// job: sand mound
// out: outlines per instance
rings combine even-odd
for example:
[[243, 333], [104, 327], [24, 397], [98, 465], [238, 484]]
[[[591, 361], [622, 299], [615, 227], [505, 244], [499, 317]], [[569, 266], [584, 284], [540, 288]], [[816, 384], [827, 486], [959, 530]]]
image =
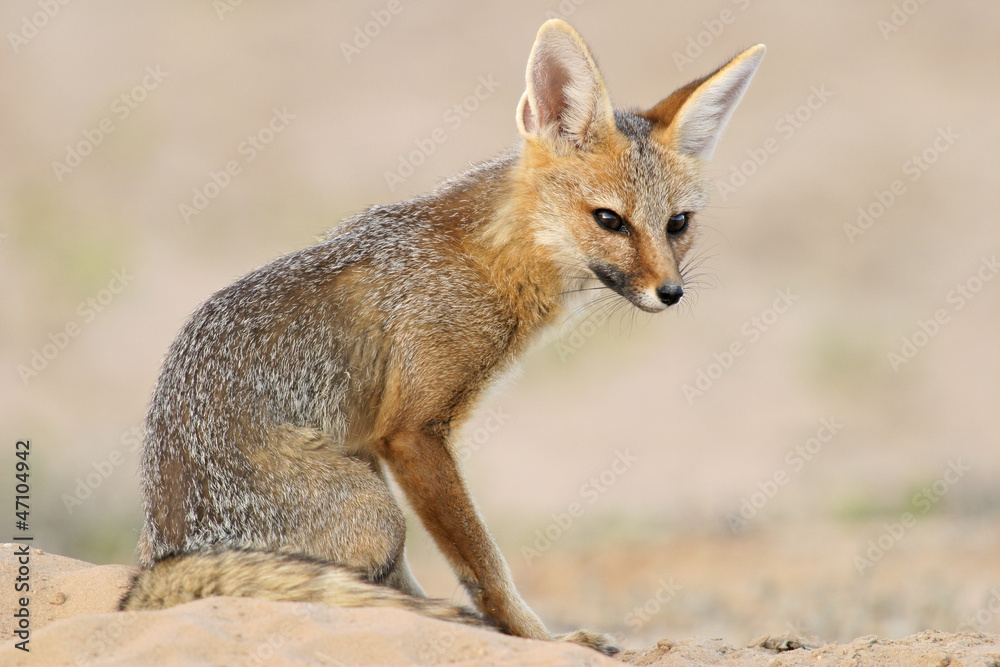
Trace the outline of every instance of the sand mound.
[[[337, 609], [311, 604], [281, 603], [247, 599], [219, 598], [203, 600], [164, 611], [120, 613], [114, 610], [134, 568], [120, 565], [97, 566], [33, 549], [29, 550], [31, 594], [29, 654], [15, 648], [13, 614], [4, 612], [0, 626], [0, 665], [234, 664], [249, 665], [315, 664], [320, 665], [606, 665], [625, 663], [659, 666], [702, 665], [762, 666], [783, 665], [1000, 665], [1000, 635], [925, 632], [900, 640], [881, 640], [873, 636], [859, 638], [847, 644], [831, 644], [795, 637], [763, 637], [748, 648], [734, 648], [717, 639], [662, 640], [650, 650], [624, 652], [618, 661], [574, 645], [525, 640], [478, 629], [427, 619], [407, 611], [388, 609]], [[18, 575], [18, 546], [3, 544], [0, 548], [0, 580], [13, 581]], [[13, 586], [4, 586], [1, 601], [4, 610], [17, 609]]]

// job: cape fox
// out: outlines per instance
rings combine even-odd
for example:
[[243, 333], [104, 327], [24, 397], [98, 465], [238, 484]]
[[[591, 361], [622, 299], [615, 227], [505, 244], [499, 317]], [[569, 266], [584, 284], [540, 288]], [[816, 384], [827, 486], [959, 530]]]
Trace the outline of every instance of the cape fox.
[[[701, 170], [764, 55], [762, 44], [749, 49], [707, 77], [691, 82], [646, 111], [615, 110], [589, 49], [570, 25], [553, 19], [541, 26], [528, 60], [525, 91], [515, 113], [522, 144], [412, 200], [371, 208], [336, 227], [319, 244], [278, 258], [211, 296], [191, 316], [168, 352], [149, 408], [141, 467], [146, 517], [139, 547], [142, 570], [122, 606], [129, 609], [159, 608], [210, 595], [240, 595], [347, 605], [388, 604], [454, 620], [491, 625], [515, 636], [574, 641], [612, 655], [617, 649], [606, 636], [584, 631], [554, 637], [518, 595], [507, 564], [477, 510], [458, 465], [453, 435], [484, 391], [561, 313], [569, 293], [590, 287], [610, 290], [648, 313], [676, 304], [685, 292], [682, 260], [695, 239], [695, 214], [707, 199]], [[426, 600], [404, 557], [404, 516], [386, 481], [390, 472], [474, 602], [479, 614]]]

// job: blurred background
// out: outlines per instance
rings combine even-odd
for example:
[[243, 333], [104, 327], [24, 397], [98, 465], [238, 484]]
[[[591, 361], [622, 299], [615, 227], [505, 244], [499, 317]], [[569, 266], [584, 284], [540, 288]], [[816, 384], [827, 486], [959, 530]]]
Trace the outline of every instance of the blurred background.
[[[0, 507], [13, 508], [14, 442], [31, 439], [31, 526], [37, 548], [90, 561], [131, 563], [141, 520], [136, 436], [162, 356], [188, 314], [211, 293], [278, 255], [309, 245], [329, 227], [370, 205], [405, 199], [519, 141], [513, 117], [533, 36], [546, 18], [564, 17], [589, 41], [617, 106], [648, 106], [756, 42], [768, 45], [767, 57], [722, 139], [710, 168], [711, 203], [701, 216], [702, 288], [680, 307], [655, 317], [625, 310], [610, 318], [592, 310], [561, 328], [523, 361], [522, 373], [492, 395], [466, 429], [462, 453], [477, 500], [510, 563], [522, 594], [553, 628], [591, 627], [615, 633], [629, 647], [698, 634], [742, 643], [760, 634], [796, 631], [838, 641], [873, 632], [896, 638], [922, 629], [1000, 631], [1000, 344], [999, 123], [1000, 5], [974, 2], [603, 2], [596, 0], [485, 2], [242, 3], [235, 0], [88, 4], [17, 0], [0, 8], [0, 242], [3, 476]], [[462, 600], [460, 589], [426, 534], [413, 522], [409, 553], [418, 579], [435, 595]]]

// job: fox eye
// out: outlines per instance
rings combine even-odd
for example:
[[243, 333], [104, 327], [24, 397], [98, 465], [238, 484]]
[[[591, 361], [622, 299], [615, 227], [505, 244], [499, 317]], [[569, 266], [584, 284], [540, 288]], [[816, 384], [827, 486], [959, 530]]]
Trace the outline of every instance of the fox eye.
[[603, 228], [609, 231], [621, 233], [628, 231], [628, 226], [619, 214], [609, 209], [597, 209], [593, 211], [593, 215], [597, 223]]
[[689, 221], [690, 213], [685, 212], [672, 216], [669, 220], [666, 228], [668, 235], [677, 235], [682, 233], [687, 229]]

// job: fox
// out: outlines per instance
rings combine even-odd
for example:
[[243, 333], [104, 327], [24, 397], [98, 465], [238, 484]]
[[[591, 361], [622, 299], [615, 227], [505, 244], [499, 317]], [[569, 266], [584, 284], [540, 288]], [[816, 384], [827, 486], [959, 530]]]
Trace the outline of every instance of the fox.
[[[394, 204], [374, 206], [337, 225], [315, 245], [284, 255], [208, 297], [187, 320], [166, 354], [146, 416], [140, 467], [145, 518], [138, 545], [140, 570], [120, 606], [127, 610], [161, 609], [213, 594], [322, 602], [336, 606], [392, 606], [525, 638], [572, 642], [612, 655], [620, 650], [610, 636], [587, 630], [553, 635], [517, 592], [508, 564], [484, 522], [461, 469], [457, 433], [485, 392], [549, 329], [566, 318], [574, 292], [603, 289], [647, 313], [660, 313], [685, 296], [684, 259], [696, 239], [696, 214], [708, 200], [704, 167], [765, 54], [763, 44], [744, 51], [711, 74], [686, 84], [647, 110], [615, 108], [588, 46], [570, 25], [555, 18], [541, 25], [528, 58], [525, 89], [515, 110], [520, 144], [444, 182], [427, 194]], [[390, 475], [449, 563], [475, 610], [427, 598], [406, 562], [404, 513], [389, 484]]]

